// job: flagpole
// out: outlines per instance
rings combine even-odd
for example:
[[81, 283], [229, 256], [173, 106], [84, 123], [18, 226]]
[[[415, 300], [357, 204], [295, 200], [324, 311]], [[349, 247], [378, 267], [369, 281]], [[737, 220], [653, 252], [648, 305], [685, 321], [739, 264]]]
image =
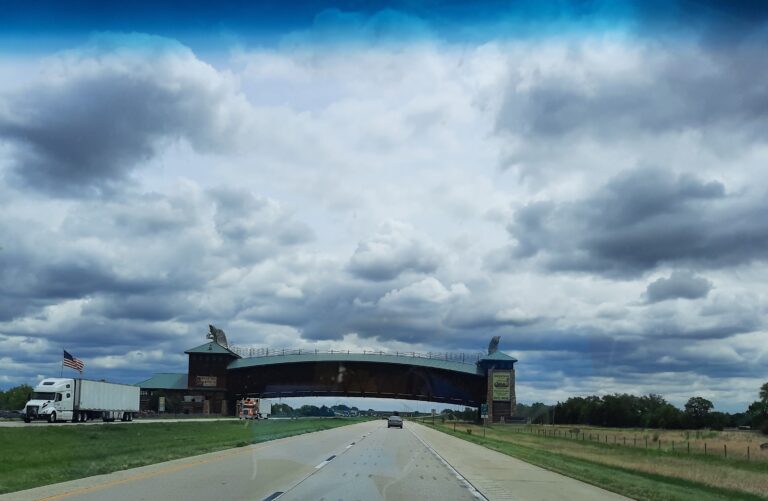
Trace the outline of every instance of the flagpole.
[[[63, 365], [64, 356], [62, 352], [61, 368], [60, 375], [60, 377], [63, 377], [63, 369], [64, 363]], [[63, 351], [64, 353], [64, 350]]]

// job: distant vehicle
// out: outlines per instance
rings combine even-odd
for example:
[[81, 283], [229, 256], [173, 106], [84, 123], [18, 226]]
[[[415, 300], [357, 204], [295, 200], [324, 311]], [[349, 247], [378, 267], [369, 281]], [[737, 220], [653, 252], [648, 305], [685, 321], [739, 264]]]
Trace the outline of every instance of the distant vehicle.
[[395, 427], [403, 428], [403, 421], [401, 417], [395, 415], [388, 417], [388, 428]]
[[28, 423], [34, 420], [46, 420], [51, 423], [61, 421], [83, 422], [94, 419], [101, 419], [107, 423], [119, 419], [123, 421], [132, 421], [134, 413], [139, 413], [140, 388], [136, 386], [81, 379], [61, 378], [47, 378], [40, 382], [34, 389], [24, 409], [23, 420]]
[[23, 411], [11, 410], [0, 410], [0, 418], [9, 419], [14, 419], [21, 418], [23, 413], [21, 412]]
[[239, 419], [267, 419], [270, 417], [272, 410], [272, 405], [271, 401], [265, 399], [251, 398], [246, 398], [239, 401], [238, 404], [239, 409], [238, 414]]

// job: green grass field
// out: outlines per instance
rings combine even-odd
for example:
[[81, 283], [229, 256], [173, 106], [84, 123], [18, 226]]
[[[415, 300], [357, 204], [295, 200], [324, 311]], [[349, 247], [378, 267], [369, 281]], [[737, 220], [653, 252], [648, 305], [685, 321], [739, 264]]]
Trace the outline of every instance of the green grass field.
[[0, 428], [0, 494], [100, 474], [251, 444], [304, 433], [334, 428], [363, 421], [364, 419], [307, 418], [295, 420], [274, 420], [253, 422], [231, 421], [159, 423], [133, 423], [113, 425], [37, 426], [14, 428]]
[[[768, 462], [736, 459], [651, 449], [625, 447], [618, 445], [525, 433], [517, 427], [498, 425], [486, 428], [484, 438], [482, 426], [457, 424], [455, 433], [451, 423], [434, 425], [436, 429], [545, 468], [638, 500], [745, 500], [768, 499]], [[424, 424], [431, 426], [431, 421], [425, 419]]]

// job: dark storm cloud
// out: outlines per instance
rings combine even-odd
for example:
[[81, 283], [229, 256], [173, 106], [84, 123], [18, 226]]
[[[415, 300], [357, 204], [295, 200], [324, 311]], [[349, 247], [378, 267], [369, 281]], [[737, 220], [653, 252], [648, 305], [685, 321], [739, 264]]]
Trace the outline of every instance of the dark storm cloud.
[[47, 232], [31, 227], [23, 222], [6, 220], [0, 224], [0, 231], [6, 238], [0, 258], [0, 282], [3, 286], [0, 290], [0, 319], [5, 320], [21, 317], [43, 306], [65, 300], [82, 298], [101, 293], [120, 294], [140, 294], [162, 286], [163, 280], [157, 277], [130, 274], [117, 263], [111, 261], [105, 256], [95, 252], [78, 249], [73, 244], [73, 235], [64, 236], [56, 231]]
[[160, 294], [120, 295], [101, 295], [87, 305], [84, 309], [85, 313], [112, 319], [127, 319], [153, 322], [171, 320], [178, 317], [189, 316], [189, 312], [197, 309], [195, 304], [182, 294], [174, 294], [165, 292]]
[[484, 305], [476, 304], [476, 305], [457, 308], [451, 311], [446, 319], [446, 324], [457, 329], [470, 329], [474, 330], [491, 329], [507, 326], [514, 327], [519, 327], [531, 325], [540, 321], [540, 318], [512, 312], [507, 313], [494, 310], [490, 310]]
[[[5, 237], [0, 262], [0, 322], [40, 313], [45, 307], [73, 300], [84, 300], [82, 323], [114, 320], [162, 322], [172, 320], [194, 323], [215, 310], [234, 315], [236, 301], [208, 285], [224, 272], [284, 255], [286, 249], [297, 249], [312, 236], [311, 230], [272, 201], [257, 197], [243, 190], [219, 189], [208, 198], [192, 193], [170, 196], [155, 194], [126, 194], [106, 200], [72, 201], [60, 224], [49, 228], [12, 218], [0, 222], [0, 233]], [[211, 295], [223, 295], [211, 307]], [[219, 240], [213, 227], [221, 231]]]
[[371, 281], [386, 281], [394, 279], [405, 272], [424, 273], [432, 273], [438, 268], [440, 261], [439, 252], [422, 238], [417, 235], [410, 226], [395, 222], [384, 223], [375, 236], [359, 243], [348, 264], [348, 269], [354, 276]]
[[724, 267], [766, 260], [768, 241], [768, 204], [763, 197], [751, 201], [744, 195], [726, 195], [725, 188], [719, 181], [701, 180], [689, 175], [678, 175], [659, 169], [636, 169], [621, 174], [587, 198], [574, 202], [534, 202], [519, 209], [507, 229], [517, 243], [507, 250], [489, 256], [486, 264], [499, 271], [510, 265], [514, 259], [535, 258], [547, 269], [591, 272], [611, 276], [628, 276], [640, 274], [662, 264], [678, 264], [711, 267]]
[[[387, 342], [394, 341], [440, 347], [444, 349], [483, 349], [493, 334], [538, 322], [540, 318], [528, 317], [516, 311], [506, 311], [501, 306], [494, 312], [492, 306], [493, 300], [474, 300], [463, 285], [444, 286], [432, 277], [413, 282], [404, 277], [386, 282], [346, 280], [341, 276], [311, 280], [304, 285], [302, 298], [278, 299], [271, 297], [251, 297], [251, 307], [242, 314], [242, 318], [261, 323], [284, 325], [296, 328], [306, 340], [339, 340], [349, 334], [357, 334], [360, 338]], [[466, 313], [482, 302], [483, 306], [480, 314]]]
[[0, 137], [16, 148], [11, 177], [28, 187], [54, 195], [75, 195], [109, 193], [123, 183], [131, 172], [156, 155], [164, 144], [185, 138], [198, 150], [222, 150], [231, 144], [240, 117], [233, 104], [244, 104], [216, 71], [198, 60], [188, 49], [167, 40], [141, 36], [125, 37], [98, 37], [90, 45], [49, 61], [50, 73], [22, 91], [5, 97], [7, 105], [0, 112]]
[[675, 271], [667, 278], [660, 278], [649, 284], [647, 287], [645, 295], [648, 302], [653, 303], [667, 300], [680, 298], [687, 299], [697, 299], [706, 297], [709, 292], [712, 288], [712, 283], [708, 280], [702, 277], [697, 276], [690, 272], [685, 272]]
[[761, 31], [727, 44], [704, 45], [687, 45], [683, 43], [641, 42], [639, 53], [626, 54], [627, 60], [613, 64], [591, 54], [586, 47], [574, 47], [563, 62], [540, 67], [532, 76], [528, 73], [513, 76], [506, 93], [503, 105], [497, 117], [497, 129], [524, 136], [528, 140], [547, 141], [564, 136], [583, 136], [605, 140], [625, 141], [634, 134], [678, 133], [692, 130], [710, 133], [717, 131], [744, 136], [748, 140], [767, 140], [768, 90], [762, 83], [768, 79], [768, 66], [764, 64], [764, 48], [768, 40], [768, 26]]

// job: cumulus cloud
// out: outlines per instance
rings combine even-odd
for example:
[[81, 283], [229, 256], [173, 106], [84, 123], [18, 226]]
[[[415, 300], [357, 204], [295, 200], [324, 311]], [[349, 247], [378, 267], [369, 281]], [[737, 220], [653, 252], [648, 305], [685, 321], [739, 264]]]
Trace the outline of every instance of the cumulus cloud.
[[209, 191], [215, 203], [216, 209], [213, 219], [216, 230], [226, 247], [237, 255], [240, 263], [253, 263], [272, 255], [282, 246], [294, 246], [311, 241], [314, 236], [310, 227], [302, 222], [295, 219], [280, 206], [276, 201], [256, 196], [247, 190], [227, 188], [218, 188]]
[[498, 129], [533, 139], [549, 140], [568, 135], [624, 141], [628, 134], [652, 134], [693, 130], [704, 132], [724, 131], [735, 126], [740, 134], [765, 141], [765, 115], [768, 108], [768, 91], [758, 83], [768, 77], [768, 69], [760, 63], [762, 56], [760, 47], [765, 44], [765, 33], [757, 31], [724, 50], [713, 45], [679, 43], [673, 50], [662, 44], [639, 40], [630, 45], [579, 42], [544, 58], [541, 64], [523, 65], [514, 71], [497, 122]]
[[648, 285], [645, 294], [646, 300], [650, 303], [654, 303], [667, 300], [680, 298], [685, 299], [697, 299], [706, 297], [709, 292], [712, 288], [712, 283], [705, 278], [697, 276], [690, 272], [675, 271], [667, 278], [661, 277]]
[[449, 288], [444, 286], [441, 282], [433, 277], [429, 277], [420, 281], [408, 285], [400, 289], [393, 290], [386, 293], [379, 301], [379, 305], [389, 309], [402, 310], [422, 309], [431, 305], [441, 304], [457, 298], [469, 295], [469, 291], [465, 285], [461, 283], [451, 285]]
[[536, 258], [547, 269], [578, 271], [616, 276], [630, 276], [643, 273], [662, 264], [692, 264], [709, 267], [719, 267], [746, 264], [765, 259], [764, 247], [768, 244], [767, 205], [762, 197], [754, 200], [744, 196], [728, 197], [723, 183], [713, 180], [703, 180], [688, 174], [677, 175], [661, 169], [639, 168], [622, 173], [584, 199], [572, 202], [539, 201], [528, 204], [518, 210], [507, 229], [516, 244], [503, 252], [489, 255], [488, 265], [502, 270], [517, 259]]
[[349, 271], [357, 277], [374, 281], [384, 281], [393, 279], [406, 272], [429, 273], [436, 270], [440, 262], [440, 256], [436, 248], [423, 237], [418, 235], [411, 225], [395, 221], [389, 221], [382, 224], [375, 235], [370, 238], [359, 243], [348, 265]]
[[7, 103], [0, 111], [0, 136], [17, 148], [13, 171], [14, 177], [27, 186], [54, 195], [75, 195], [103, 193], [115, 188], [143, 163], [152, 158], [167, 143], [183, 139], [199, 151], [223, 151], [234, 146], [240, 129], [246, 119], [247, 101], [239, 94], [234, 80], [198, 59], [192, 51], [174, 41], [152, 36], [99, 35], [86, 46], [50, 57], [39, 79], [20, 91], [5, 97]]

